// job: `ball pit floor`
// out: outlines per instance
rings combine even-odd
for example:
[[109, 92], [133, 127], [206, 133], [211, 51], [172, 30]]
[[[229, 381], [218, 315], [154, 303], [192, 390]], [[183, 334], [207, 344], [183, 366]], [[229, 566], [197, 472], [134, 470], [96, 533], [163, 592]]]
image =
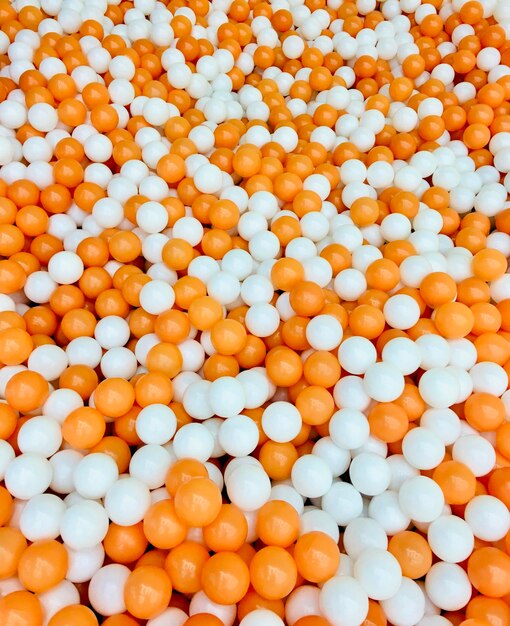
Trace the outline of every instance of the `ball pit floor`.
[[510, 626], [510, 0], [0, 0], [0, 626]]

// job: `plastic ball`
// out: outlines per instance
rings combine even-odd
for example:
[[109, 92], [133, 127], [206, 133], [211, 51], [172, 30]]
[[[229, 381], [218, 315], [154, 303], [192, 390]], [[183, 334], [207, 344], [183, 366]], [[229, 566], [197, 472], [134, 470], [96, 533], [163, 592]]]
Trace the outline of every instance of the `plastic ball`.
[[95, 546], [103, 540], [108, 529], [108, 516], [104, 508], [95, 501], [83, 500], [68, 508], [62, 517], [60, 528], [60, 533], [65, 544], [72, 550], [80, 550], [89, 549]]
[[320, 607], [322, 612], [329, 621], [336, 625], [354, 626], [364, 620], [368, 612], [368, 598], [365, 591], [359, 582], [355, 579], [348, 576], [332, 578], [322, 587], [319, 600]]
[[444, 610], [457, 610], [466, 605], [471, 595], [471, 585], [468, 577], [464, 570], [457, 564], [440, 562], [433, 565], [426, 576], [425, 583], [425, 588], [429, 597], [435, 605]]
[[[393, 597], [397, 592], [401, 584], [402, 577], [400, 565], [395, 557], [384, 550], [380, 550], [372, 548], [364, 550], [354, 563], [353, 573], [354, 577], [362, 586], [369, 598], [377, 600], [384, 600]], [[381, 579], [376, 572], [384, 572], [384, 582], [381, 584]]]

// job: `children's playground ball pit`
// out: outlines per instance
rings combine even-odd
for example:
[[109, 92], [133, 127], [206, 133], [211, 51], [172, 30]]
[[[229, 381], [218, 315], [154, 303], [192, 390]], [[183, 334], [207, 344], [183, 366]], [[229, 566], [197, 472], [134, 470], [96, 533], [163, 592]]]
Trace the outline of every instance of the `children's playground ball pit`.
[[0, 625], [11, 626], [510, 626], [510, 241], [510, 2], [499, 0], [0, 0]]

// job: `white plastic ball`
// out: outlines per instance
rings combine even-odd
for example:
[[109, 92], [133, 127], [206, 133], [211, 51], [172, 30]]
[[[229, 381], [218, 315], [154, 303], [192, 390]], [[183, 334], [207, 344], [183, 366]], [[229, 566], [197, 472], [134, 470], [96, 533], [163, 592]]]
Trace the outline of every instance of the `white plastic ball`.
[[103, 453], [93, 453], [87, 455], [79, 462], [74, 470], [73, 476], [74, 486], [77, 492], [84, 498], [95, 500], [104, 497], [109, 488], [115, 483], [119, 475], [117, 465], [111, 456]]
[[81, 583], [90, 581], [96, 572], [102, 567], [105, 557], [105, 552], [102, 544], [100, 543], [90, 549], [78, 550], [73, 550], [66, 548], [68, 555], [68, 568], [66, 578], [73, 583]]
[[359, 626], [364, 620], [368, 612], [368, 596], [360, 583], [355, 579], [348, 576], [332, 577], [322, 587], [319, 600], [322, 613], [333, 626]]
[[108, 530], [108, 516], [102, 505], [95, 501], [89, 500], [83, 500], [71, 506], [67, 509], [62, 518], [60, 528], [60, 534], [64, 543], [71, 549], [76, 550], [80, 550], [92, 548], [103, 540]]
[[365, 373], [370, 366], [376, 363], [377, 356], [377, 352], [373, 343], [365, 337], [352, 336], [345, 339], [340, 345], [338, 349], [338, 359], [343, 369], [352, 374], [360, 375]]
[[123, 613], [126, 609], [124, 598], [124, 588], [127, 580], [131, 572], [125, 565], [117, 564], [109, 564], [98, 570], [92, 577], [88, 590], [89, 600], [92, 608], [101, 615], [108, 616]]
[[459, 385], [456, 378], [453, 374], [442, 368], [431, 368], [422, 375], [419, 382], [419, 388], [420, 394], [424, 401], [431, 407], [441, 409], [447, 408], [457, 403], [459, 395]]
[[451, 563], [459, 563], [467, 559], [473, 551], [474, 543], [474, 535], [468, 523], [461, 518], [454, 515], [440, 516], [430, 524], [427, 533], [427, 537], [430, 547], [437, 557], [443, 561]]
[[363, 500], [361, 494], [350, 484], [339, 481], [335, 481], [328, 491], [322, 498], [321, 503], [322, 509], [331, 515], [339, 526], [345, 526], [362, 514], [363, 508]]
[[312, 348], [316, 350], [332, 350], [340, 344], [343, 336], [343, 330], [339, 321], [334, 317], [330, 315], [318, 315], [309, 322], [306, 328], [306, 337]]
[[405, 384], [404, 378], [400, 370], [393, 365], [381, 362], [368, 367], [363, 380], [363, 385], [366, 392], [372, 399], [381, 402], [391, 402], [397, 399], [403, 393]]
[[75, 585], [65, 578], [58, 584], [44, 592], [38, 595], [38, 598], [45, 618], [49, 620], [58, 612], [65, 607], [73, 605], [79, 604], [80, 600], [80, 595]]
[[288, 402], [280, 401], [270, 403], [264, 410], [262, 417], [262, 429], [269, 439], [279, 443], [283, 443], [291, 441], [299, 434], [302, 424], [302, 419], [300, 413], [294, 405]]
[[143, 408], [136, 417], [136, 433], [145, 444], [151, 444], [162, 445], [171, 440], [177, 429], [177, 419], [172, 409], [167, 406], [160, 404], [153, 404]]
[[425, 596], [419, 585], [413, 580], [403, 576], [399, 589], [393, 597], [381, 602], [381, 606], [388, 620], [395, 626], [413, 626], [421, 620], [425, 612]]
[[209, 390], [209, 401], [212, 409], [215, 414], [221, 417], [232, 417], [241, 413], [245, 406], [245, 396], [243, 386], [236, 378], [228, 376], [223, 376], [213, 381]]
[[337, 446], [351, 450], [357, 449], [364, 445], [368, 438], [370, 433], [370, 429], [368, 421], [364, 414], [360, 411], [350, 408], [344, 408], [334, 413], [329, 423], [329, 433], [332, 440]]
[[484, 541], [493, 542], [498, 541], [505, 536], [510, 527], [510, 514], [506, 506], [494, 496], [486, 495], [480, 495], [473, 498], [466, 507], [465, 514], [465, 519], [476, 537]]
[[84, 267], [83, 262], [79, 256], [73, 252], [61, 251], [53, 255], [49, 261], [48, 266], [48, 271], [51, 278], [57, 283], [66, 285], [74, 283], [79, 280], [83, 273]]
[[369, 598], [376, 600], [385, 600], [394, 596], [397, 592], [401, 584], [402, 577], [402, 573], [400, 565], [396, 558], [389, 552], [385, 550], [374, 548], [370, 548], [363, 551], [354, 563], [353, 574], [354, 578], [360, 583]]
[[431, 522], [442, 514], [444, 502], [444, 496], [438, 484], [426, 476], [417, 476], [405, 480], [399, 490], [399, 502], [402, 509], [412, 520], [424, 523]]
[[352, 461], [349, 470], [349, 474], [353, 485], [360, 493], [370, 496], [374, 496], [384, 492], [388, 488], [391, 477], [389, 466], [384, 458], [376, 454], [368, 452], [363, 452], [355, 457]]
[[151, 503], [149, 489], [143, 482], [138, 479], [130, 477], [121, 478], [110, 487], [107, 492], [104, 499], [104, 506], [110, 520], [121, 526], [129, 526], [140, 522], [143, 518]]
[[208, 430], [203, 424], [191, 423], [185, 425], [179, 429], [174, 437], [173, 444], [174, 453], [178, 459], [183, 458], [194, 458], [202, 462], [207, 461], [211, 456], [214, 446], [214, 438]]
[[222, 424], [219, 431], [219, 443], [225, 452], [231, 456], [236, 457], [241, 457], [249, 455], [258, 446], [259, 436], [258, 427], [252, 419], [244, 415], [238, 415], [227, 418]]
[[398, 294], [389, 298], [384, 305], [383, 311], [387, 323], [394, 328], [404, 330], [408, 329], [415, 325], [419, 319], [420, 315], [420, 309], [418, 304], [415, 299], [410, 296], [403, 294]]
[[46, 458], [39, 454], [31, 453], [26, 453], [18, 456], [10, 461], [6, 467], [4, 477], [5, 485], [12, 496], [21, 500], [27, 500], [46, 491], [51, 482], [52, 476], [52, 467], [50, 463]]
[[496, 453], [492, 444], [486, 439], [477, 434], [468, 434], [459, 437], [452, 446], [452, 456], [454, 460], [465, 464], [473, 473], [477, 477], [486, 475], [492, 470], [496, 461]]
[[129, 472], [132, 477], [142, 482], [151, 490], [160, 488], [164, 484], [167, 473], [175, 457], [171, 448], [152, 444], [148, 444], [141, 447], [132, 455], [129, 466]]
[[418, 427], [407, 432], [402, 441], [402, 451], [404, 456], [408, 463], [420, 470], [429, 470], [438, 466], [444, 458], [445, 450], [445, 445], [439, 436], [432, 431], [422, 427]]
[[140, 305], [146, 312], [154, 315], [158, 315], [169, 309], [173, 306], [175, 299], [174, 289], [168, 284], [160, 280], [153, 280], [150, 282], [145, 284], [140, 291]]
[[417, 344], [407, 337], [397, 337], [387, 342], [382, 351], [382, 360], [396, 367], [401, 371], [403, 375], [409, 375], [413, 373], [420, 367], [421, 359], [421, 353]]
[[18, 434], [18, 447], [22, 453], [33, 453], [48, 458], [57, 452], [62, 442], [62, 435], [60, 426], [57, 420], [53, 418], [42, 416], [37, 416], [26, 421], [21, 427]]
[[321, 458], [312, 454], [307, 454], [299, 458], [292, 467], [291, 478], [293, 486], [302, 496], [310, 498], [315, 498], [323, 496], [329, 489], [332, 483], [332, 475], [330, 469], [325, 461]]
[[271, 483], [266, 473], [261, 467], [245, 465], [241, 465], [234, 470], [229, 476], [225, 478], [227, 493], [232, 503], [239, 507], [242, 511], [253, 511], [258, 509], [269, 499], [271, 491]]
[[43, 540], [48, 540], [57, 538], [60, 533], [60, 523], [66, 509], [65, 503], [57, 496], [45, 493], [34, 497], [29, 500], [24, 507], [19, 518], [19, 527], [24, 536], [28, 540], [32, 542]]
[[371, 499], [368, 508], [368, 516], [380, 524], [388, 535], [393, 535], [407, 529], [410, 523], [410, 519], [401, 509], [398, 499], [398, 495], [395, 491], [387, 490]]
[[427, 409], [422, 415], [420, 421], [420, 425], [425, 428], [434, 433], [442, 440], [445, 445], [451, 445], [458, 439], [461, 433], [461, 426], [459, 416], [452, 410], [447, 408], [445, 409]]
[[467, 574], [461, 566], [452, 563], [438, 562], [431, 567], [425, 578], [425, 587], [427, 594], [434, 605], [443, 610], [450, 611], [455, 611], [464, 607], [471, 598], [472, 588]]

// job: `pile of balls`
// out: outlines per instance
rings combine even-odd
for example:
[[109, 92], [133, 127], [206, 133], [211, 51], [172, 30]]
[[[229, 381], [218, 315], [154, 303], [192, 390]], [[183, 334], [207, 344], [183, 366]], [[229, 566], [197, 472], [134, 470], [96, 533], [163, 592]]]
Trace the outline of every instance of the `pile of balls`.
[[510, 626], [510, 154], [510, 0], [0, 0], [0, 625], [11, 626]]

